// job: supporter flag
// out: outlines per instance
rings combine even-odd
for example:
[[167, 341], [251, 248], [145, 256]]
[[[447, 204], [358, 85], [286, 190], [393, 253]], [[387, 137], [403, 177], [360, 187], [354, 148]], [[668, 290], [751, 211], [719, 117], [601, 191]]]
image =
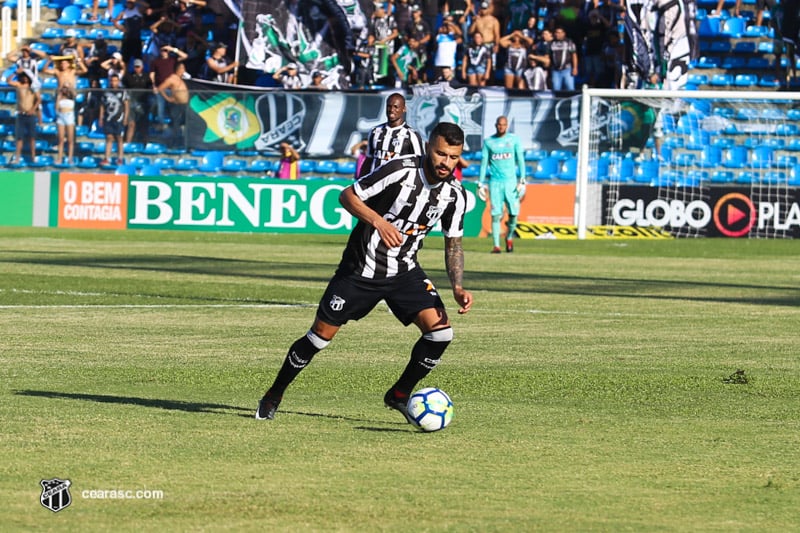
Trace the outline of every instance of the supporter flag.
[[315, 70], [325, 73], [325, 77], [336, 76], [336, 69], [347, 75], [350, 71], [351, 57], [355, 47], [354, 35], [366, 35], [373, 8], [372, 2], [368, 0], [303, 0], [299, 2], [291, 2], [287, 0], [249, 0], [242, 5], [242, 29], [239, 34], [240, 44], [244, 54], [240, 61], [249, 68], [271, 74], [287, 63], [296, 63], [300, 74], [307, 74]]
[[214, 145], [218, 148], [226, 148], [243, 149], [252, 147], [260, 132], [260, 127], [258, 119], [255, 113], [255, 96], [246, 94], [238, 94], [206, 92], [192, 96], [189, 103], [190, 111], [188, 122], [189, 146]]

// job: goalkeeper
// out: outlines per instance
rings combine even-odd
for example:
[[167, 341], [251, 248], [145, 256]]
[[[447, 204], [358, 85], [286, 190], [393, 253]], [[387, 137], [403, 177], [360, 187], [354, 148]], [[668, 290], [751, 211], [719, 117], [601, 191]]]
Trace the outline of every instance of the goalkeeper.
[[[524, 158], [521, 143], [515, 134], [507, 133], [508, 121], [507, 116], [499, 116], [496, 121], [496, 133], [483, 141], [478, 194], [485, 201], [487, 196], [486, 175], [489, 168], [488, 195], [491, 207], [493, 248], [491, 253], [501, 253], [500, 242], [500, 231], [504, 205], [508, 212], [508, 231], [506, 235], [506, 252], [513, 252], [513, 236], [516, 229], [521, 199], [524, 195], [526, 182]], [[517, 168], [519, 168], [519, 179], [517, 175]]]

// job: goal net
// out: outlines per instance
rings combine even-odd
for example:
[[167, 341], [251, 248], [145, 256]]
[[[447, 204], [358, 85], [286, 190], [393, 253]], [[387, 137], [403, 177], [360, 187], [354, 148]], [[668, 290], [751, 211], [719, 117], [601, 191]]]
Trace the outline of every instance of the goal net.
[[659, 229], [678, 237], [721, 236], [759, 238], [800, 237], [800, 135], [800, 93], [724, 91], [678, 91], [583, 89], [575, 214], [579, 238], [586, 238], [598, 226], [606, 230], [628, 227]]

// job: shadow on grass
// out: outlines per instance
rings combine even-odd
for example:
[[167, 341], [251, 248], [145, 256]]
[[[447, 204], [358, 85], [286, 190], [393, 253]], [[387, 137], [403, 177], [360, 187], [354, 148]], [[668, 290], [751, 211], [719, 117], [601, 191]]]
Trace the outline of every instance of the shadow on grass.
[[[714, 280], [648, 279], [639, 276], [619, 277], [603, 275], [589, 276], [566, 273], [561, 274], [517, 273], [474, 270], [469, 272], [471, 290], [527, 292], [534, 294], [555, 294], [604, 297], [638, 298], [796, 307], [800, 307], [800, 290], [794, 286], [768, 284], [723, 282]], [[315, 283], [325, 283], [330, 279], [332, 264], [308, 261], [300, 269], [297, 263], [263, 260], [239, 259], [186, 255], [86, 255], [74, 256], [42, 256], [1, 259], [0, 263], [9, 263], [175, 273], [270, 281], [280, 283], [285, 281]], [[159, 290], [148, 292], [145, 285], [136, 288], [138, 296], [166, 297], [194, 301], [227, 301], [231, 299], [206, 295], [166, 294], [160, 288], [164, 285], [159, 282]], [[426, 269], [430, 275], [447, 279], [446, 273], [439, 267], [431, 266]], [[253, 303], [278, 304], [287, 302], [254, 299]], [[114, 295], [124, 296], [121, 292]]]
[[[171, 400], [95, 394], [32, 390], [16, 390], [15, 395], [45, 398], [89, 401], [108, 404], [133, 405], [145, 407], [194, 413], [204, 413], [233, 415], [248, 419], [255, 420], [253, 414], [255, 408], [247, 408], [215, 403], [188, 402], [177, 400]], [[327, 414], [292, 411], [280, 411], [280, 415], [293, 415], [361, 423], [371, 423], [375, 420]], [[354, 429], [369, 431], [405, 431], [400, 429], [392, 428], [359, 426]], [[402, 422], [387, 422], [386, 424], [408, 426]], [[232, 414], [228, 411], [238, 411]]]
[[[320, 413], [315, 413], [295, 411], [280, 410], [277, 416], [291, 415], [317, 418], [321, 418], [351, 422], [366, 423], [374, 423], [376, 420], [371, 420], [346, 416]], [[356, 426], [354, 429], [379, 432], [384, 431], [390, 432], [397, 431], [405, 431], [405, 429], [367, 426]], [[406, 422], [385, 422], [385, 424], [396, 426], [401, 426], [410, 427]], [[253, 415], [240, 414], [237, 416], [250, 419], [254, 419]]]
[[253, 409], [214, 403], [188, 402], [177, 400], [171, 400], [108, 395], [31, 390], [19, 390], [14, 392], [16, 395], [38, 397], [53, 399], [61, 399], [91, 401], [101, 403], [128, 405], [134, 405], [146, 407], [195, 413], [231, 414], [224, 411], [249, 411]]

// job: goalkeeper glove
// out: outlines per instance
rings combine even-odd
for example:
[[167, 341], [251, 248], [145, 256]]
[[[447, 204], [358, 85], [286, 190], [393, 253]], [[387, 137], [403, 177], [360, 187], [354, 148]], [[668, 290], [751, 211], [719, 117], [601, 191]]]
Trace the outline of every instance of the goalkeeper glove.
[[526, 190], [526, 185], [527, 185], [525, 180], [522, 180], [518, 183], [517, 188], [517, 193], [519, 198], [521, 199], [525, 196]]
[[488, 189], [486, 185], [484, 184], [479, 184], [477, 193], [479, 198], [484, 202], [488, 201]]

